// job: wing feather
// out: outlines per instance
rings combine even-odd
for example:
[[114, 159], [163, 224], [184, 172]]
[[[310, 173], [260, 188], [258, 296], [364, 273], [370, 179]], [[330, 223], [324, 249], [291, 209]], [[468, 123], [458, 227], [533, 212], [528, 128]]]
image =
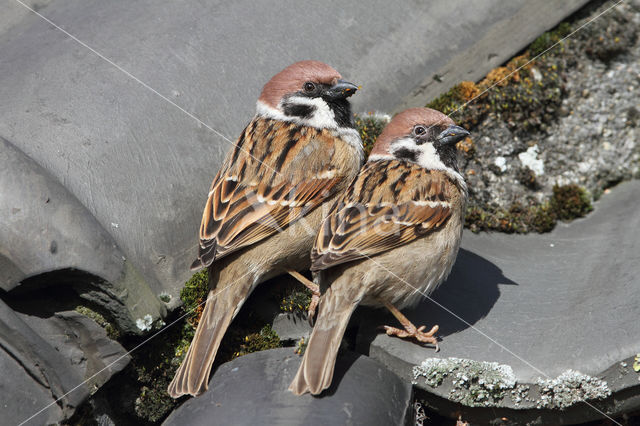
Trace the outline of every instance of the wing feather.
[[[451, 215], [451, 207], [448, 190], [450, 183], [444, 173], [426, 170], [414, 164], [392, 160], [368, 162], [358, 177], [335, 205], [322, 225], [311, 254], [312, 270], [317, 271], [339, 264], [375, 255], [408, 243], [430, 232], [436, 231], [444, 226]], [[387, 177], [383, 180], [379, 179], [380, 175]]]
[[259, 241], [283, 229], [335, 194], [336, 187], [345, 177], [340, 175], [334, 167], [335, 143], [334, 137], [328, 132], [277, 121], [257, 118], [249, 124], [237, 142], [239, 146], [233, 149], [213, 181], [203, 213], [199, 236], [200, 240], [198, 259], [192, 264], [192, 269], [208, 266], [216, 259]]

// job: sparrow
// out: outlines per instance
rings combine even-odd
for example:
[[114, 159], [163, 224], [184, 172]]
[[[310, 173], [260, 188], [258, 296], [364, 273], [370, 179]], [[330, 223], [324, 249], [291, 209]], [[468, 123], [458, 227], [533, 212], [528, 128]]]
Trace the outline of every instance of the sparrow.
[[448, 276], [456, 258], [462, 233], [467, 191], [466, 183], [458, 168], [456, 144], [470, 133], [457, 125], [447, 116], [433, 109], [413, 108], [396, 115], [385, 128], [377, 140], [369, 158], [356, 179], [340, 197], [321, 225], [311, 252], [312, 267], [322, 291], [317, 319], [301, 364], [289, 389], [298, 396], [307, 392], [317, 395], [330, 386], [339, 347], [350, 318], [357, 305], [388, 308], [404, 328], [385, 326], [387, 334], [437, 345], [437, 325], [425, 333], [425, 326], [417, 328], [398, 310], [417, 304], [421, 297], [430, 293]]
[[362, 142], [354, 125], [348, 97], [355, 93], [358, 87], [342, 78], [333, 67], [318, 61], [301, 61], [288, 66], [266, 83], [257, 102], [256, 113], [226, 157], [210, 188], [199, 231], [199, 254], [191, 269], [208, 268], [210, 288], [199, 324], [185, 358], [168, 388], [168, 394], [174, 398], [187, 394], [197, 396], [208, 388], [208, 379], [219, 344], [230, 323], [257, 284], [288, 271], [312, 288], [316, 286], [297, 272], [310, 267], [309, 253], [323, 216], [337, 197], [357, 175], [364, 159]]

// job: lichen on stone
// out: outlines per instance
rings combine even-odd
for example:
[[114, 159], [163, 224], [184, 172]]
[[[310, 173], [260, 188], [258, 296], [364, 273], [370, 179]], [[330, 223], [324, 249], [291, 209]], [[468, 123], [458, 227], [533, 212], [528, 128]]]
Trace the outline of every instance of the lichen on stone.
[[502, 400], [508, 391], [516, 386], [516, 378], [510, 366], [493, 362], [487, 362], [456, 358], [451, 357], [447, 359], [429, 358], [413, 368], [414, 382], [423, 377], [426, 384], [434, 388], [440, 386], [446, 378], [450, 378], [452, 387], [449, 396], [450, 400], [472, 407], [485, 407], [494, 406]]
[[522, 384], [517, 384], [510, 392], [511, 399], [516, 407], [525, 401], [529, 402], [531, 401], [529, 397], [530, 386]]
[[537, 402], [537, 408], [555, 408], [564, 409], [580, 402], [597, 399], [604, 399], [611, 395], [611, 390], [606, 381], [569, 369], [564, 372], [554, 379], [546, 379], [538, 378], [537, 383], [540, 389], [540, 396]]

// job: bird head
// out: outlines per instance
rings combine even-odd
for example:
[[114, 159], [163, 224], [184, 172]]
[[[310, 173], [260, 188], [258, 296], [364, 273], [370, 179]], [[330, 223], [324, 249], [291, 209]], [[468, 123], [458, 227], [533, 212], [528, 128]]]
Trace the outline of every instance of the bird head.
[[384, 159], [393, 159], [415, 163], [427, 169], [435, 169], [453, 172], [459, 176], [457, 161], [456, 143], [470, 134], [467, 130], [458, 126], [446, 115], [438, 111], [427, 108], [413, 108], [404, 111], [394, 116], [377, 139], [368, 161]]
[[352, 83], [345, 81], [335, 69], [328, 65], [318, 61], [307, 60], [294, 63], [271, 78], [264, 87], [257, 103], [257, 113], [265, 117], [296, 122], [301, 124], [318, 128], [353, 128], [353, 122], [350, 105], [347, 98], [355, 93], [358, 87]]

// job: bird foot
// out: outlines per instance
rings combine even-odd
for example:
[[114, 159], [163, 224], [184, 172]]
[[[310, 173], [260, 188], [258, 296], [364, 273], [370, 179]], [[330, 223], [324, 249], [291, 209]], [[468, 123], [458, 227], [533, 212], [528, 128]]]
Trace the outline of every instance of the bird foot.
[[308, 279], [298, 272], [294, 270], [287, 270], [288, 273], [308, 288], [312, 293], [312, 298], [308, 310], [308, 320], [310, 325], [313, 326], [315, 321], [315, 316], [318, 304], [319, 304], [320, 292], [318, 284], [315, 283]]
[[434, 334], [438, 331], [439, 327], [438, 325], [433, 326], [429, 332], [424, 332], [425, 326], [417, 328], [412, 324], [404, 329], [388, 326], [384, 326], [387, 335], [402, 338], [410, 338], [422, 343], [430, 343], [434, 345], [437, 353], [439, 350], [438, 341]]
[[308, 310], [308, 320], [309, 324], [313, 327], [315, 322], [315, 317], [318, 304], [319, 304], [320, 294], [318, 291], [316, 291], [312, 293], [312, 295], [311, 302], [310, 302]]

